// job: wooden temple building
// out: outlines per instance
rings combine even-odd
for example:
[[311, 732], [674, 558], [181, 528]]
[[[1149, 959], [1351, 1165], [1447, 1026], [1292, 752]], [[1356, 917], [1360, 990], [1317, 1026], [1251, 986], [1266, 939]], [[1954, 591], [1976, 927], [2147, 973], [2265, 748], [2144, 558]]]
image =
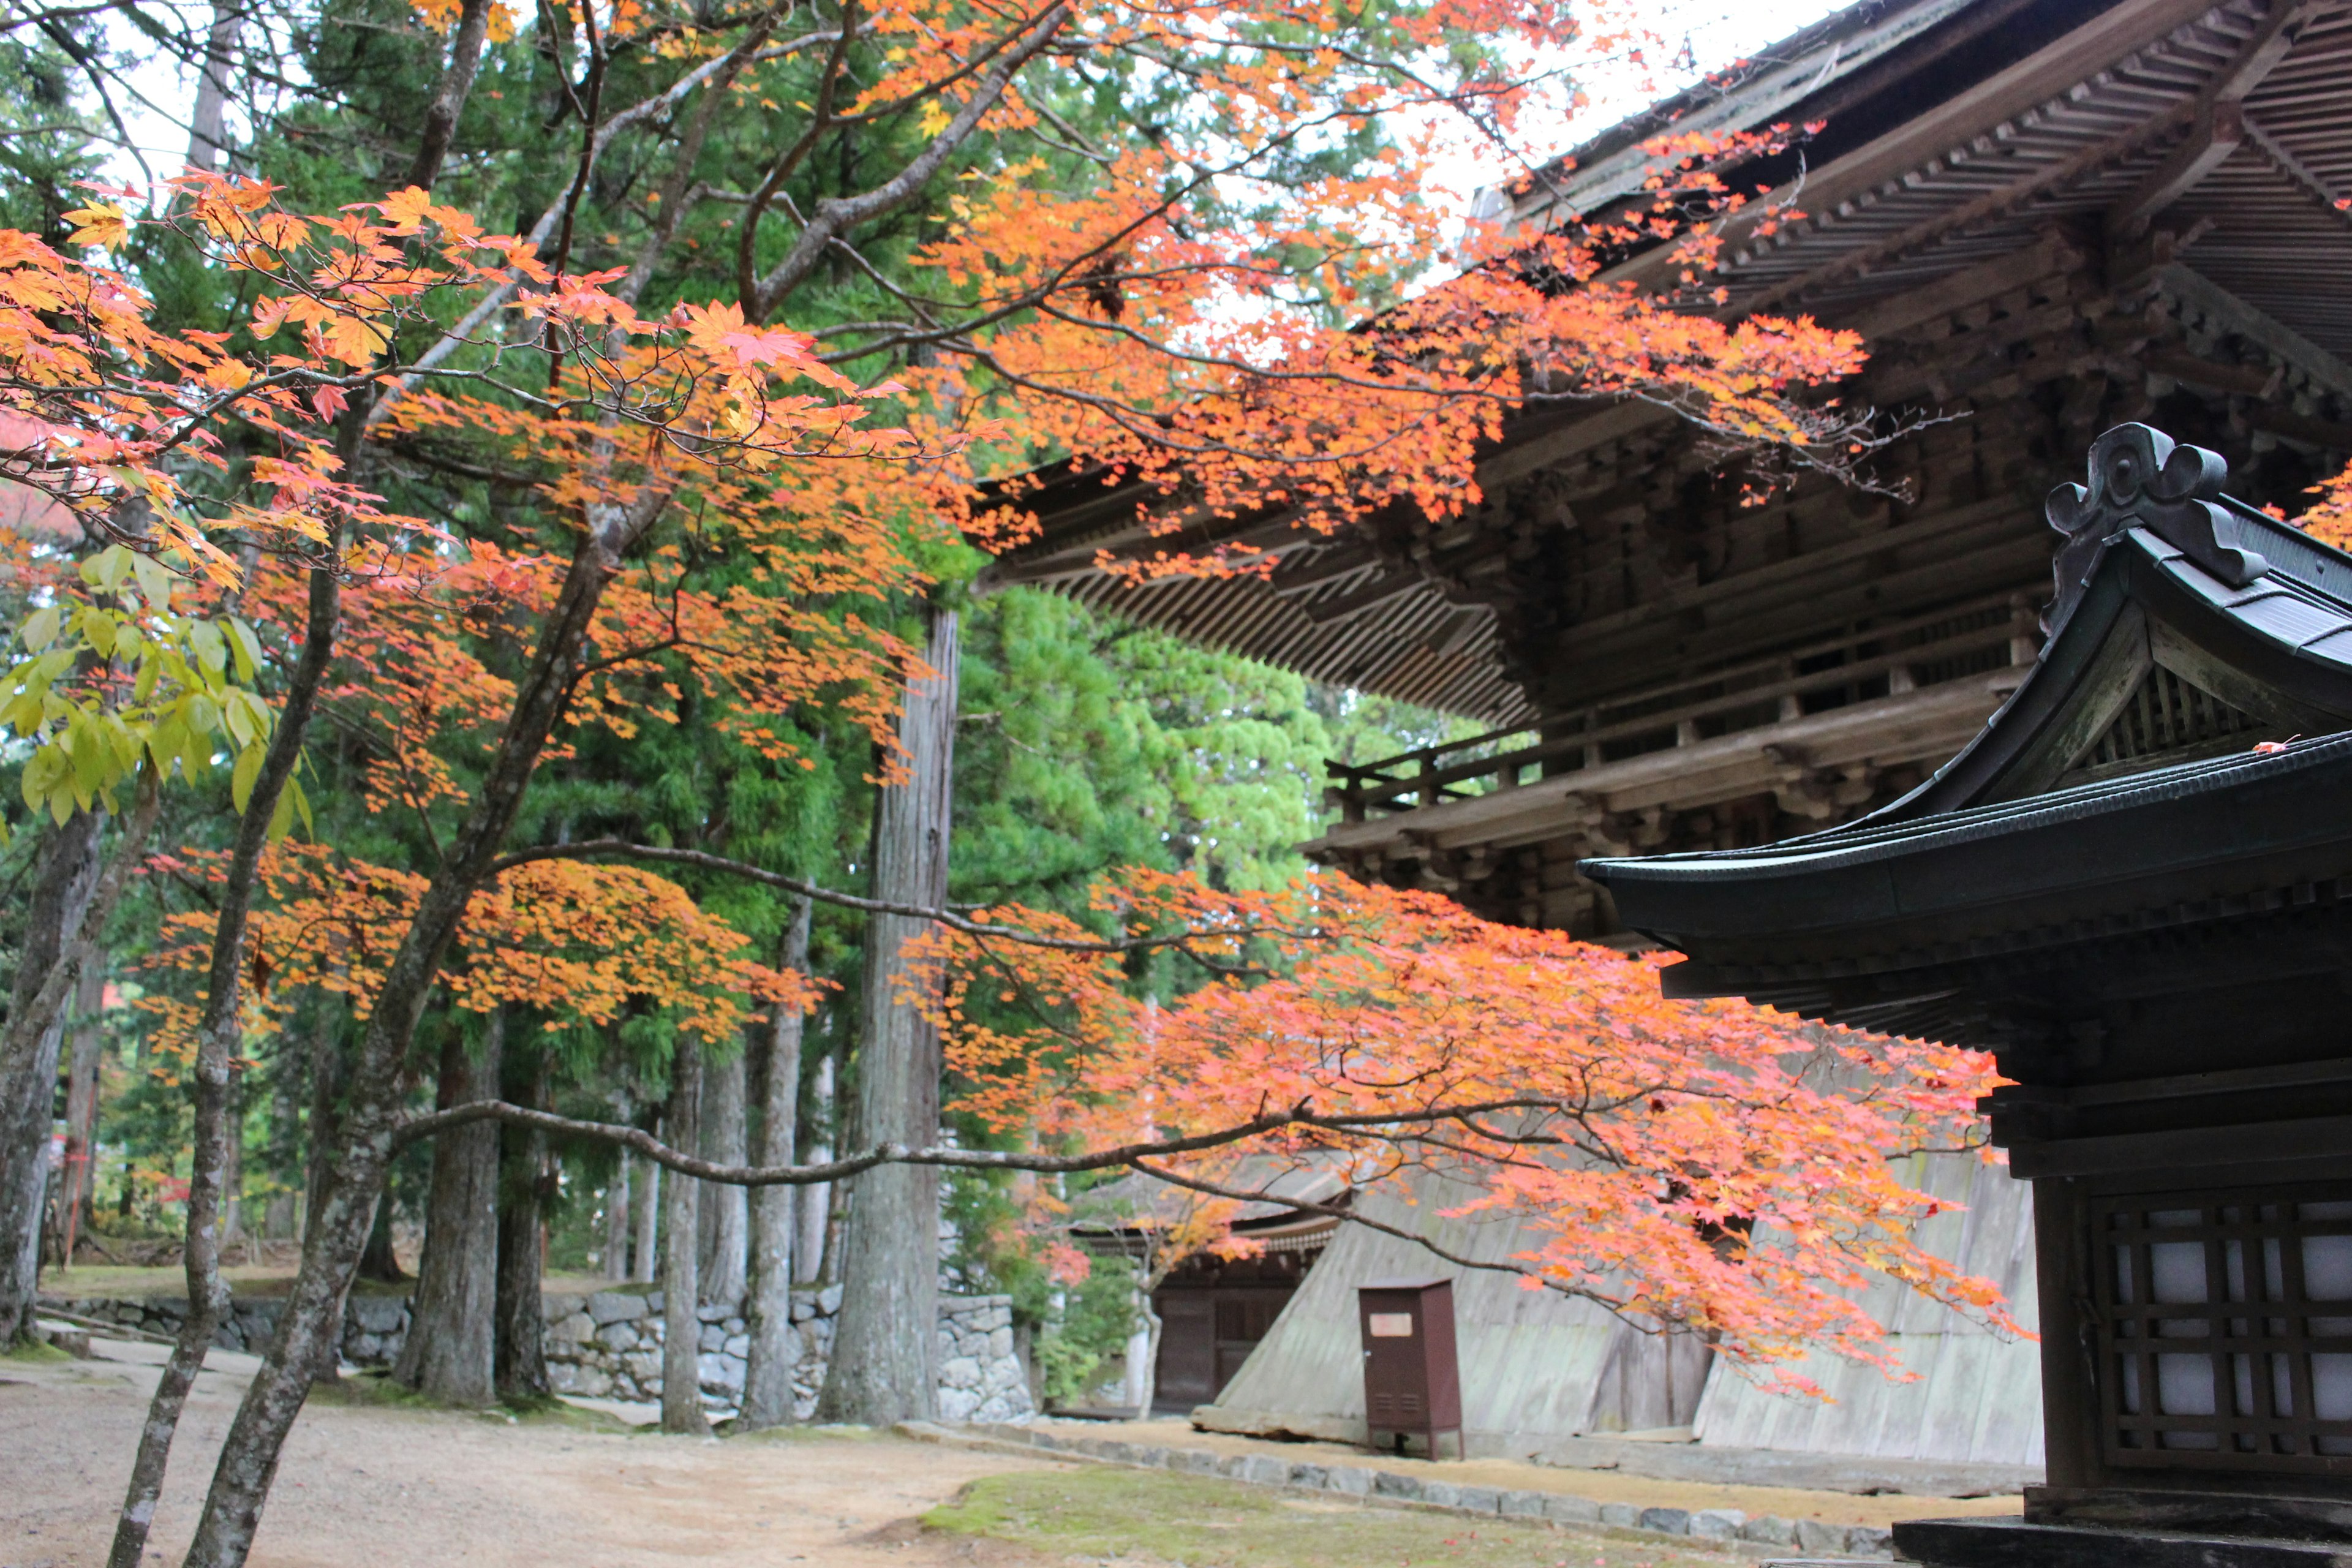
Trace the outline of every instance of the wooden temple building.
[[1897, 1549], [1942, 1568], [2068, 1563], [2234, 1568], [2352, 1561], [2352, 1049], [2343, 1022], [2352, 975], [2352, 560], [2226, 494], [2223, 459], [2133, 424], [2098, 439], [2086, 485], [2061, 487], [2048, 509], [2062, 535], [2047, 647], [2014, 695], [1976, 741], [1919, 788], [1860, 822], [1761, 847], [1591, 862], [1627, 921], [1688, 958], [1663, 976], [1674, 996], [1743, 995], [1818, 1019], [1994, 1051], [2008, 1084], [1990, 1097], [1993, 1134], [2034, 1199], [2047, 1485], [2028, 1489], [2023, 1521], [1945, 1521], [1897, 1527]]
[[[2337, 699], [2286, 679], [2326, 657], [2303, 649], [2304, 589], [2220, 605], [2242, 631], [2174, 638], [2192, 612], [2052, 601], [2053, 536], [2042, 505], [2105, 430], [2139, 422], [2219, 456], [2240, 504], [2296, 510], [2352, 457], [2352, 8], [2326, 0], [1864, 0], [1595, 139], [1496, 210], [1532, 233], [1560, 212], [1601, 215], [1641, 200], [1656, 132], [1821, 122], [1810, 142], [1728, 174], [1804, 212], [1771, 232], [1727, 231], [1725, 313], [1806, 314], [1864, 335], [1870, 363], [1837, 395], [1896, 415], [1939, 416], [1878, 459], [1900, 500], [1809, 479], [1759, 508], [1673, 416], [1636, 404], [1531, 408], [1482, 457], [1476, 510], [1442, 520], [1395, 510], [1330, 539], [1280, 515], [1182, 515], [1173, 543], [1138, 513], [1147, 497], [1096, 473], [1063, 472], [1033, 497], [1042, 531], [990, 569], [988, 585], [1033, 584], [1326, 681], [1472, 717], [1488, 728], [1474, 739], [1332, 773], [1336, 819], [1308, 851], [1362, 878], [1444, 890], [1484, 917], [1637, 946], [1675, 930], [1620, 907], [1628, 882], [1579, 863], [1678, 852], [1739, 852], [1900, 809], [2099, 788], [2147, 768], [2341, 729]], [[1472, 1452], [1539, 1452], [1580, 1434], [1686, 1425], [1709, 1445], [2039, 1468], [2044, 1352], [1986, 1335], [1892, 1289], [1868, 1300], [1921, 1381], [1814, 1365], [1835, 1405], [1765, 1396], [1717, 1367], [1696, 1393], [1678, 1356], [1558, 1307], [1463, 1300], [1462, 1352]], [[1347, 1436], [1362, 1423], [1345, 1375], [1355, 1278], [1425, 1269], [1344, 1226], [1203, 1418], [1239, 1428]], [[2079, 1316], [2035, 1285], [2033, 1205], [1994, 1171], [1931, 1156], [1914, 1184], [1967, 1205], [1932, 1240], [1969, 1271], [2005, 1281], [2021, 1320], [2069, 1346]], [[1949, 1027], [1976, 1000], [1877, 997], [1861, 979], [1758, 977], [1730, 960], [1722, 983], [1884, 1028]], [[1097, 559], [1242, 540], [1280, 556], [1270, 576], [1126, 584]], [[2111, 1474], [2124, 1433], [2164, 1456], [2171, 1440], [2061, 1387], [2085, 1426], [2050, 1431], [2051, 1479]], [[2055, 688], [2043, 639], [2111, 610], [2123, 623], [2074, 707], [2025, 734], [2021, 705]], [[2125, 988], [2029, 1047], [2098, 1062], [2144, 1027]], [[2005, 1106], [2000, 1118], [2079, 1118], [2085, 1140], [2163, 1125], [2146, 1100]], [[2324, 554], [2262, 545], [2278, 581], [2338, 593]], [[2314, 883], [2281, 869], [2252, 897], [2290, 929]], [[2206, 1220], [2196, 1245], [2253, 1246], [2260, 1206]], [[2201, 1020], [2263, 1006], [2268, 966], [2247, 948], [2247, 983]], [[2141, 978], [2172, 962], [2153, 926], [2127, 963]], [[2336, 1464], [2314, 1426], [2297, 1429], [2296, 1464]], [[1612, 276], [1649, 281], [1664, 258], [1633, 253]], [[2098, 1223], [2148, 1227], [2156, 1211], [2108, 1207]], [[2256, 632], [2294, 650], [2250, 665]]]

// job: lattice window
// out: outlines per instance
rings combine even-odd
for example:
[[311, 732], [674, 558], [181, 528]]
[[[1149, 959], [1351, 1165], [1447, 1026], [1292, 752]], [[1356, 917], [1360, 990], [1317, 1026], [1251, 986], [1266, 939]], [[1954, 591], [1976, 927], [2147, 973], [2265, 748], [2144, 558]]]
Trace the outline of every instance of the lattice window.
[[2352, 1185], [2103, 1199], [2093, 1211], [2105, 1458], [2114, 1465], [2342, 1471], [2352, 1462]]
[[2131, 698], [2077, 766], [2092, 770], [2116, 770], [2116, 764], [2202, 746], [2265, 728], [2263, 721], [2195, 686], [2162, 666], [2152, 667]]

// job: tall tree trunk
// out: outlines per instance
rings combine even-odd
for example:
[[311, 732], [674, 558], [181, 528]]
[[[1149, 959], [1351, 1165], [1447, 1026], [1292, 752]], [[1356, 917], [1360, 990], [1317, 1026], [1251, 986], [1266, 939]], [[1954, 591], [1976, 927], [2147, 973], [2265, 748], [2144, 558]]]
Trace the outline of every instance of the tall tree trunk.
[[[747, 1430], [789, 1423], [794, 1414], [793, 1374], [798, 1360], [790, 1315], [793, 1262], [794, 1193], [791, 1186], [771, 1185], [755, 1189], [750, 1199], [751, 1268], [746, 1314], [749, 1342], [746, 1382], [738, 1426]], [[780, 1004], [763, 1037], [753, 1079], [759, 1095], [758, 1143], [752, 1163], [769, 1167], [795, 1163], [804, 1013], [798, 1005]], [[783, 942], [781, 967], [798, 975], [807, 972], [812, 903], [803, 898], [793, 902]]]
[[[485, 1121], [457, 1128], [434, 1141], [425, 1237], [408, 1331], [393, 1374], [398, 1382], [438, 1400], [456, 1405], [486, 1405], [494, 1400], [493, 1310], [498, 1248], [499, 1124]], [[438, 1109], [499, 1098], [504, 1014], [495, 1010], [486, 1017], [479, 1053], [470, 1051], [456, 1018], [450, 1019], [441, 1053], [435, 1103]]]
[[[543, 1206], [549, 1195], [550, 1165], [545, 1134], [534, 1129], [501, 1128], [501, 1165], [499, 1193], [496, 1362], [498, 1396], [510, 1404], [546, 1400], [551, 1394], [544, 1353], [543, 1265]], [[549, 1062], [544, 1049], [534, 1049], [518, 1071], [509, 1069], [507, 1080], [510, 1101], [543, 1110], [549, 1099]]]
[[[0, 1348], [30, 1338], [33, 1331], [58, 1063], [66, 1021], [60, 1008], [43, 1023], [23, 1071], [0, 1075]], [[43, 845], [11, 998], [11, 1026], [28, 1017], [91, 900], [99, 875], [103, 814], [78, 813], [50, 830]]]
[[[631, 1225], [631, 1155], [625, 1149], [615, 1151], [614, 1171], [604, 1194], [604, 1233], [600, 1262], [603, 1278], [618, 1282], [628, 1278], [628, 1252]], [[617, 1121], [625, 1122], [630, 1120], [626, 1100], [617, 1100], [615, 1109]]]
[[[664, 1299], [664, 1350], [660, 1425], [665, 1432], [701, 1435], [709, 1430], [699, 1390], [698, 1244], [698, 1203], [702, 1183], [674, 1174], [669, 1184], [662, 1285]], [[673, 1084], [665, 1120], [667, 1136], [674, 1148], [696, 1146], [703, 1075], [699, 1044], [681, 1037], [672, 1066]]]
[[94, 1225], [95, 1139], [105, 1040], [102, 1013], [108, 965], [102, 950], [83, 964], [77, 984], [67, 1085], [67, 1129], [61, 1213], [66, 1220], [66, 1267], [70, 1267], [73, 1238], [89, 1231]]
[[[660, 1206], [664, 1179], [662, 1168], [647, 1160], [637, 1170], [635, 1194], [635, 1247], [630, 1279], [639, 1282], [651, 1282], [659, 1276], [659, 1257]], [[656, 1117], [654, 1128], [667, 1139], [669, 1131]]]
[[[880, 1426], [933, 1415], [936, 1401], [939, 1187], [935, 1169], [884, 1164], [851, 1179], [843, 1273], [844, 1295], [818, 1414], [820, 1420]], [[883, 792], [876, 819], [873, 882], [876, 899], [934, 908], [946, 902], [959, 656], [956, 614], [933, 606], [926, 659], [934, 673], [910, 688], [898, 729], [909, 777]], [[878, 914], [869, 918], [864, 966], [864, 1018], [856, 1071], [857, 1137], [862, 1143], [898, 1142], [919, 1146], [936, 1141], [939, 1127], [940, 1045], [935, 1028], [903, 997], [904, 944], [929, 929], [920, 919]]]
[[[747, 1283], [746, 1254], [749, 1239], [749, 1213], [746, 1189], [734, 1185], [705, 1184], [698, 1201], [700, 1242], [699, 1289], [702, 1304], [736, 1307], [742, 1301]], [[736, 1165], [744, 1163], [748, 1152], [745, 1053], [739, 1050], [706, 1068], [701, 1113], [703, 1131], [701, 1152], [706, 1159]]]
[[[833, 1183], [819, 1183], [793, 1188], [797, 1232], [793, 1272], [797, 1283], [814, 1284], [824, 1279], [830, 1233], [834, 1212], [835, 1187]], [[812, 1093], [811, 1114], [829, 1128], [835, 1124], [835, 1056], [830, 1050], [819, 1058]], [[808, 1156], [812, 1163], [824, 1163], [835, 1157], [831, 1135], [827, 1132], [812, 1142]]]
[[[268, 1154], [274, 1184], [263, 1218], [263, 1234], [273, 1242], [287, 1240], [297, 1235], [298, 1187], [291, 1178], [299, 1166], [301, 1105], [308, 1077], [307, 1054], [290, 1032], [279, 1035], [272, 1061], [272, 1090]], [[312, 1005], [322, 1008], [329, 1005], [327, 996], [315, 993]]]
[[248, 0], [215, 0], [204, 58], [198, 68], [195, 98], [191, 116], [187, 163], [204, 171], [217, 171], [226, 161], [229, 145], [225, 123], [228, 93], [236, 77], [234, 59]]

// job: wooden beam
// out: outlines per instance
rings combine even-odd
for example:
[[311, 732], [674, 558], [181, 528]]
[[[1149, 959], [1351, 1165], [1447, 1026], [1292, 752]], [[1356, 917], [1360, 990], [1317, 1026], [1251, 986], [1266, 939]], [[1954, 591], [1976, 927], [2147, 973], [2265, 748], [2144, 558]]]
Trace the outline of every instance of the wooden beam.
[[2210, 85], [2208, 89], [2218, 101], [2239, 101], [2248, 97], [2294, 47], [2303, 26], [2319, 6], [2312, 0], [2275, 0], [2261, 28], [2252, 37], [2247, 47]]
[[2218, 101], [2200, 113], [2184, 141], [2132, 191], [2110, 207], [2105, 218], [2108, 233], [2120, 238], [2133, 237], [2147, 230], [2155, 216], [2170, 206], [2226, 162], [2244, 141], [2245, 117], [2242, 103], [2235, 100]]
[[2276, 396], [2283, 376], [2280, 372], [2255, 366], [2216, 363], [2177, 350], [2154, 348], [2143, 356], [2142, 363], [2148, 372], [2217, 391], [2253, 396], [2268, 401]]

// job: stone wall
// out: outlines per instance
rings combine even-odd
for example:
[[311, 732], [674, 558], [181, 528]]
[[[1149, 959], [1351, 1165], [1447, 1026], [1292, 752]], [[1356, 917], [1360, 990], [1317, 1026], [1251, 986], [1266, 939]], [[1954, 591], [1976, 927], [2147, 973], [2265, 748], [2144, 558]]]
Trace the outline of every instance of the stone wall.
[[[632, 1289], [545, 1298], [549, 1376], [558, 1393], [634, 1401], [658, 1401], [664, 1337], [662, 1293], [657, 1289]], [[941, 1297], [940, 1315], [940, 1415], [945, 1421], [1016, 1422], [1036, 1415], [1024, 1363], [1015, 1352], [1009, 1297]], [[744, 1384], [749, 1344], [745, 1322], [736, 1308], [700, 1308], [699, 1373], [705, 1404], [716, 1419], [734, 1415]], [[820, 1292], [795, 1292], [791, 1311], [796, 1419], [811, 1415], [823, 1377], [842, 1293], [835, 1286]], [[397, 1358], [408, 1324], [408, 1301], [404, 1296], [354, 1295], [347, 1304], [341, 1351], [345, 1361], [359, 1366], [386, 1366]], [[186, 1313], [184, 1297], [161, 1296], [137, 1300], [43, 1298], [45, 1303], [79, 1317], [169, 1337], [176, 1335]], [[220, 1349], [259, 1352], [268, 1347], [284, 1303], [270, 1298], [237, 1300], [214, 1340]]]
[[[548, 1297], [550, 1379], [559, 1392], [631, 1400], [657, 1400], [664, 1335], [661, 1291], [614, 1291], [581, 1298]], [[1024, 1368], [1015, 1352], [1008, 1297], [942, 1297], [940, 1319], [940, 1415], [948, 1422], [1019, 1420], [1035, 1414]], [[734, 1414], [746, 1378], [747, 1327], [736, 1308], [700, 1308], [699, 1374], [706, 1405], [716, 1416]], [[795, 1417], [806, 1418], [814, 1410], [833, 1335], [841, 1293], [836, 1286], [817, 1293], [794, 1293], [790, 1348], [794, 1356]]]
[[[397, 1355], [406, 1331], [410, 1310], [406, 1296], [355, 1295], [347, 1300], [341, 1353], [345, 1363], [364, 1367], [389, 1364]], [[131, 1299], [65, 1298], [44, 1293], [40, 1303], [78, 1317], [169, 1338], [176, 1338], [186, 1318], [186, 1298], [175, 1295]], [[230, 1314], [215, 1331], [214, 1344], [217, 1349], [260, 1353], [268, 1349], [285, 1302], [273, 1298], [247, 1298], [233, 1301]]]

